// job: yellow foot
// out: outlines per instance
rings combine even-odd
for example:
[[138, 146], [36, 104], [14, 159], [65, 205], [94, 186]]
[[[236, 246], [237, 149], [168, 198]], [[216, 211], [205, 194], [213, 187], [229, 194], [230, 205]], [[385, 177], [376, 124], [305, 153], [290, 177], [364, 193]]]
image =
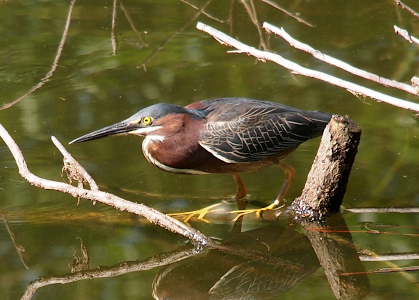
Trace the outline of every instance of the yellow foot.
[[[239, 214], [232, 220], [235, 221], [236, 221], [241, 217], [249, 214], [256, 213], [257, 218], [260, 218], [262, 212], [265, 211], [275, 209], [278, 205], [274, 203], [270, 205], [263, 208], [254, 209], [238, 210], [229, 212], [231, 213], [235, 213]], [[281, 208], [285, 206], [283, 205], [281, 206], [280, 206], [277, 208]]]
[[188, 223], [190, 219], [194, 217], [194, 216], [198, 216], [197, 219], [200, 220], [201, 220], [207, 223], [210, 223], [210, 221], [209, 221], [204, 218], [208, 213], [223, 210], [221, 209], [211, 210], [214, 208], [220, 205], [221, 205], [221, 203], [217, 203], [217, 204], [212, 205], [199, 210], [187, 212], [179, 213], [168, 214], [169, 216], [174, 217], [179, 216], [183, 216], [187, 215], [187, 216], [183, 221], [184, 223]]

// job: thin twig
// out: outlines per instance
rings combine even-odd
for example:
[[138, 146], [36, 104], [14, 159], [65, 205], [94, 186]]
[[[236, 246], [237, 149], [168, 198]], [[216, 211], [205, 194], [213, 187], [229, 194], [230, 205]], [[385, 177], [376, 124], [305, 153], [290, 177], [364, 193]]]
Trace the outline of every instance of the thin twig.
[[29, 268], [26, 262], [27, 259], [26, 250], [20, 243], [18, 243], [13, 232], [10, 227], [8, 221], [4, 215], [0, 207], [0, 216], [1, 216], [3, 220], [7, 230], [15, 248], [18, 255], [22, 263], [26, 269], [30, 269]]
[[419, 258], [419, 253], [403, 253], [401, 254], [396, 254], [378, 255], [374, 256], [366, 255], [360, 255], [359, 257], [361, 261], [375, 261], [373, 262], [382, 261], [386, 262], [389, 261], [410, 260], [418, 260]]
[[336, 67], [340, 68], [350, 73], [354, 74], [358, 76], [381, 84], [386, 86], [395, 88], [400, 89], [415, 95], [419, 95], [419, 90], [409, 85], [385, 78], [379, 76], [357, 68], [350, 65], [337, 59], [327, 55], [315, 49], [310, 46], [299, 41], [290, 36], [283, 28], [279, 28], [265, 22], [263, 27], [269, 32], [271, 32], [281, 37], [287, 41], [293, 48], [299, 49], [308, 53], [312, 55], [316, 58]]
[[294, 13], [292, 13], [279, 6], [279, 5], [269, 0], [261, 0], [261, 1], [266, 3], [279, 10], [291, 17], [295, 19], [299, 22], [304, 24], [310, 27], [314, 27], [316, 26], [306, 21], [299, 17]]
[[10, 150], [15, 159], [21, 176], [34, 186], [43, 188], [47, 190], [53, 190], [62, 192], [77, 197], [103, 203], [111, 206], [121, 211], [126, 211], [146, 218], [152, 223], [160, 226], [172, 232], [191, 240], [195, 244], [199, 246], [204, 246], [214, 244], [210, 239], [200, 232], [162, 213], [143, 204], [134, 203], [108, 193], [100, 191], [93, 191], [80, 188], [61, 182], [54, 181], [41, 178], [30, 172], [23, 156], [18, 146], [0, 123], [0, 136], [4, 141]]
[[71, 20], [72, 11], [75, 4], [76, 0], [72, 0], [70, 4], [66, 22], [62, 37], [54, 60], [50, 70], [41, 81], [30, 89], [23, 95], [18, 98], [12, 102], [3, 104], [0, 108], [0, 110], [3, 110], [13, 106], [32, 93], [43, 86], [44, 84], [48, 82], [53, 75], [58, 65], [58, 62], [61, 56], [66, 40]]
[[99, 187], [98, 186], [94, 180], [90, 175], [71, 155], [63, 146], [53, 135], [51, 139], [54, 144], [59, 151], [60, 151], [64, 158], [64, 163], [70, 165], [71, 165], [72, 169], [76, 170], [76, 174], [80, 176], [84, 181], [88, 182], [89, 186], [92, 191], [99, 191]]
[[403, 10], [404, 9], [408, 11], [416, 17], [419, 18], [419, 13], [413, 10], [413, 9], [406, 5], [402, 2], [398, 0], [394, 0], [398, 6], [399, 4]]
[[209, 26], [200, 22], [196, 25], [198, 29], [208, 33], [216, 39], [219, 43], [236, 48], [239, 51], [230, 51], [230, 53], [246, 53], [255, 57], [262, 61], [266, 61], [267, 60], [272, 61], [290, 70], [295, 73], [309, 77], [319, 79], [329, 83], [343, 88], [355, 94], [368, 97], [399, 107], [415, 111], [419, 111], [419, 104], [411, 102], [390, 96], [381, 93], [333, 76], [328, 74], [303, 67], [276, 54], [270, 52], [262, 51], [244, 44], [233, 38]]
[[260, 23], [258, 19], [257, 13], [253, 0], [241, 0], [241, 2], [249, 16], [250, 19], [256, 28], [258, 32], [258, 34], [260, 41], [260, 48], [265, 49], [263, 50], [268, 50], [268, 46], [265, 40], [264, 33], [262, 30]]
[[121, 9], [124, 13], [126, 18], [132, 29], [138, 36], [138, 38], [140, 42], [142, 45], [139, 46], [139, 48], [146, 47], [148, 47], [148, 45], [145, 41], [142, 36], [142, 33], [137, 30], [129, 12], [128, 11], [122, 3], [120, 3], [120, 7]]
[[233, 19], [235, 6], [236, 4], [236, 0], [230, 0], [229, 12], [227, 20], [227, 22], [229, 26], [229, 31], [230, 35], [233, 35], [233, 31], [234, 23], [233, 25], [234, 17]]
[[112, 19], [111, 28], [111, 40], [113, 52], [114, 57], [117, 53], [118, 42], [116, 34], [116, 26], [117, 14], [118, 0], [114, 0], [113, 3]]
[[[204, 11], [202, 11], [202, 14], [213, 20], [214, 20], [220, 23], [224, 23], [224, 21], [217, 18]], [[185, 0], [179, 0], [182, 2], [188, 5], [197, 10], [200, 8], [191, 3]]]
[[174, 32], [158, 47], [151, 53], [149, 57], [144, 60], [141, 64], [136, 67], [138, 69], [143, 68], [145, 72], [146, 70], [146, 65], [163, 49], [164, 49], [167, 44], [169, 44], [172, 39], [180, 33], [182, 32], [200, 16], [205, 9], [213, 0], [208, 0], [193, 16], [193, 17], [184, 24], [181, 28]]
[[415, 42], [413, 43], [419, 44], [419, 39], [415, 38], [415, 37], [410, 35], [407, 30], [397, 27], [399, 26], [394, 25], [394, 27], [395, 33], [396, 33], [404, 38], [411, 43]]
[[[418, 266], [411, 266], [407, 267], [401, 267], [387, 268], [383, 268], [376, 270], [371, 271], [355, 272], [344, 273], [340, 273], [339, 276], [352, 276], [357, 275], [357, 276], [365, 274], [379, 274], [396, 273], [394, 272], [405, 274], [408, 272], [418, 272], [419, 268]], [[414, 278], [412, 281], [415, 282]]]
[[400, 207], [389, 207], [387, 208], [356, 208], [344, 209], [347, 211], [354, 213], [419, 213], [419, 208], [417, 207], [410, 207], [406, 208]]

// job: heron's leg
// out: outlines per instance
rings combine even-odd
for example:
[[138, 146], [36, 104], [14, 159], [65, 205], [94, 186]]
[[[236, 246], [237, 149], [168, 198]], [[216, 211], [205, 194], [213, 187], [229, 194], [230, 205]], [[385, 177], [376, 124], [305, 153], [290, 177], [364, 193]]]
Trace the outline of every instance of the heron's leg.
[[295, 169], [279, 160], [275, 163], [284, 171], [285, 175], [285, 180], [281, 187], [280, 191], [279, 191], [278, 195], [273, 203], [263, 208], [256, 209], [240, 210], [230, 212], [232, 213], [238, 213], [238, 214], [234, 221], [242, 216], [253, 213], [257, 213], [256, 214], [259, 218], [262, 212], [267, 210], [271, 210], [280, 205], [283, 204], [283, 200], [290, 187], [294, 181], [296, 172]]
[[239, 173], [233, 173], [233, 176], [235, 180], [237, 185], [237, 189], [235, 198], [236, 200], [240, 200], [244, 198], [247, 194], [247, 190]]
[[283, 204], [283, 200], [293, 182], [295, 178], [296, 172], [294, 168], [286, 164], [281, 161], [278, 161], [277, 164], [284, 172], [285, 174], [285, 180], [275, 200], [271, 205], [277, 206]]

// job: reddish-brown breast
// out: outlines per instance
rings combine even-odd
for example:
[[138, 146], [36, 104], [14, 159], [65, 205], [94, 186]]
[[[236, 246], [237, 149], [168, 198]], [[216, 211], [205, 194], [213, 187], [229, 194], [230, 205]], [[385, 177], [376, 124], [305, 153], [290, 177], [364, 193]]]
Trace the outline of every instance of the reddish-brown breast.
[[[186, 114], [170, 114], [156, 121], [155, 125], [164, 128], [152, 134], [164, 136], [163, 141], [151, 140], [148, 143], [147, 150], [152, 159], [156, 160], [164, 166], [155, 165], [167, 171], [185, 173], [183, 170], [192, 170], [203, 171], [201, 165], [213, 162], [217, 160], [214, 156], [201, 147], [198, 142], [200, 132], [205, 123], [205, 119], [195, 119]], [[176, 170], [170, 170], [164, 168], [165, 166]], [[149, 159], [152, 163], [154, 162]]]

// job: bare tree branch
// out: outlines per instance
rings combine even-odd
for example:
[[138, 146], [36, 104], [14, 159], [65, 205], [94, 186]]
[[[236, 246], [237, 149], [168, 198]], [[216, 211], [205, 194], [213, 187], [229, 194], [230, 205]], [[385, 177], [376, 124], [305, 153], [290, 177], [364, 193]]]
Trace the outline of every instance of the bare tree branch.
[[129, 12], [122, 3], [120, 3], [120, 7], [123, 12], [124, 12], [125, 16], [133, 31], [137, 34], [139, 41], [141, 45], [138, 45], [139, 48], [146, 47], [148, 47], [148, 45], [143, 38], [142, 33], [137, 30]]
[[415, 42], [413, 43], [419, 44], [419, 39], [415, 38], [415, 37], [410, 35], [407, 30], [397, 27], [399, 26], [394, 25], [394, 27], [395, 33], [396, 33], [404, 38], [411, 43]]
[[228, 53], [245, 53], [254, 56], [263, 62], [267, 60], [272, 61], [290, 70], [295, 73], [309, 77], [319, 79], [329, 83], [346, 89], [354, 95], [368, 97], [399, 107], [415, 111], [419, 111], [419, 104], [393, 97], [367, 88], [319, 71], [312, 70], [301, 66], [280, 56], [280, 55], [269, 52], [259, 50], [253, 47], [246, 45], [231, 37], [211, 27], [200, 22], [199, 21], [196, 28], [205, 32], [206, 32], [215, 38], [219, 43], [236, 48], [238, 51], [231, 51]]
[[[202, 14], [213, 20], [214, 20], [220, 23], [224, 23], [224, 21], [217, 18], [209, 14], [204, 11], [202, 11]], [[191, 3], [185, 0], [180, 0], [181, 2], [186, 4], [197, 10], [200, 8]]]
[[265, 22], [263, 27], [268, 31], [280, 36], [286, 40], [292, 47], [299, 49], [308, 53], [312, 55], [316, 58], [325, 62], [331, 65], [335, 66], [360, 77], [379, 83], [385, 86], [391, 87], [403, 90], [412, 94], [417, 95], [419, 94], [419, 89], [409, 85], [385, 78], [379, 76], [365, 71], [361, 69], [359, 69], [339, 60], [329, 56], [315, 49], [310, 46], [299, 41], [290, 36], [283, 28], [279, 28]]
[[402, 2], [398, 0], [394, 0], [396, 4], [401, 6], [401, 8], [406, 10], [408, 11], [416, 17], [418, 17], [419, 19], [419, 13], [413, 10], [413, 9], [406, 5]]
[[260, 48], [265, 49], [263, 50], [268, 50], [268, 45], [266, 41], [265, 42], [264, 32], [263, 32], [260, 24], [255, 6], [253, 0], [241, 0], [241, 2], [249, 16], [250, 19], [256, 28], [258, 32], [258, 34], [260, 41]]
[[58, 65], [58, 62], [61, 56], [66, 40], [71, 20], [72, 13], [76, 0], [72, 0], [70, 4], [66, 22], [62, 37], [54, 60], [50, 70], [41, 81], [24, 94], [12, 102], [3, 104], [0, 108], [0, 110], [6, 109], [18, 103], [27, 96], [31, 94], [38, 89], [48, 82], [53, 75]]
[[165, 41], [150, 54], [150, 56], [145, 59], [141, 64], [136, 67], [138, 69], [143, 68], [145, 72], [146, 71], [146, 67], [149, 62], [163, 49], [167, 46], [166, 45], [170, 43], [172, 39], [182, 32], [200, 16], [205, 9], [213, 0], [207, 0], [209, 1], [205, 2], [203, 6], [195, 13], [191, 19], [186, 22], [183, 26], [176, 31], [171, 34]]
[[72, 196], [99, 202], [109, 205], [121, 211], [125, 211], [139, 215], [146, 218], [153, 223], [190, 240], [197, 246], [206, 246], [214, 244], [211, 240], [199, 231], [190, 227], [185, 224], [143, 204], [134, 203], [105, 192], [88, 190], [72, 186], [72, 185], [45, 179], [39, 177], [30, 172], [23, 156], [18, 146], [0, 123], [0, 136], [4, 141], [12, 153], [14, 157], [18, 167], [20, 175], [32, 185], [46, 189], [58, 191], [72, 195]]
[[118, 0], [114, 0], [113, 3], [112, 19], [111, 26], [111, 38], [113, 53], [114, 57], [117, 53], [118, 43], [116, 33], [116, 26], [117, 14]]
[[260, 0], [265, 3], [266, 3], [279, 10], [291, 17], [295, 19], [299, 22], [304, 24], [310, 27], [314, 27], [316, 26], [304, 20], [298, 16], [294, 13], [292, 13], [288, 11], [281, 7], [277, 4], [272, 1], [268, 0]]

